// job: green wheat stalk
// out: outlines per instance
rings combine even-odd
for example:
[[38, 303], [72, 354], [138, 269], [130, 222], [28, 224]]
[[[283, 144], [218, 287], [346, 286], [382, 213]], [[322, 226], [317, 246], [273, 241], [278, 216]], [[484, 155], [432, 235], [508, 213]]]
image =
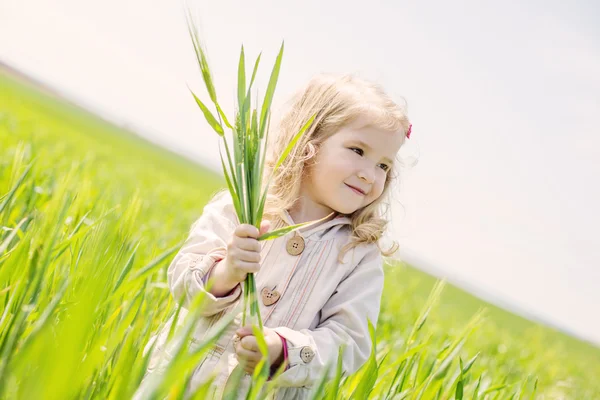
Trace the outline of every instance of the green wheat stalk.
[[[271, 174], [263, 193], [260, 193], [264, 168], [264, 159], [268, 137], [271, 113], [270, 109], [280, 70], [284, 47], [283, 42], [273, 67], [261, 110], [252, 107], [251, 90], [261, 58], [260, 53], [255, 62], [249, 85], [246, 87], [246, 73], [244, 49], [242, 45], [239, 59], [238, 70], [237, 110], [233, 126], [219, 105], [205, 51], [188, 10], [186, 15], [188, 28], [202, 76], [211, 101], [216, 109], [216, 115], [189, 89], [208, 123], [223, 140], [226, 151], [226, 162], [219, 146], [220, 156], [225, 179], [233, 200], [234, 207], [240, 222], [260, 228], [268, 189], [277, 169], [281, 165], [304, 132], [312, 125], [315, 115], [311, 117], [294, 137], [279, 158]], [[250, 310], [251, 318], [256, 320], [261, 331], [263, 327], [257, 300], [254, 273], [249, 273], [244, 283], [244, 307], [242, 325], [246, 324], [246, 309]], [[324, 218], [290, 226], [266, 233], [258, 237], [259, 241], [277, 238], [302, 227], [320, 222], [328, 218], [330, 214]], [[233, 157], [225, 136], [225, 128], [231, 129], [233, 138]]]

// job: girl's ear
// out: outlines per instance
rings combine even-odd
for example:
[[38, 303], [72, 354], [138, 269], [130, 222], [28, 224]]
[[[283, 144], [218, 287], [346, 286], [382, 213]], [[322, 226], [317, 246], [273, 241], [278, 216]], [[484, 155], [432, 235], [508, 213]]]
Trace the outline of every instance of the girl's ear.
[[304, 150], [303, 155], [304, 156], [308, 158], [311, 158], [315, 156], [316, 154], [316, 147], [312, 142], [308, 142]]

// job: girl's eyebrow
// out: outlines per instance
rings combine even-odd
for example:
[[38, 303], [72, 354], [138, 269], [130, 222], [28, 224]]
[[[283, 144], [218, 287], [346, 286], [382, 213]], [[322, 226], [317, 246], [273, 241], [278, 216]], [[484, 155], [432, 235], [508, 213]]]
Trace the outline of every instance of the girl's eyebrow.
[[[356, 143], [366, 148], [370, 151], [374, 150], [367, 144], [361, 140], [359, 139], [352, 139], [351, 142]], [[384, 157], [383, 160], [389, 162], [387, 163], [393, 164], [393, 161], [387, 157]]]

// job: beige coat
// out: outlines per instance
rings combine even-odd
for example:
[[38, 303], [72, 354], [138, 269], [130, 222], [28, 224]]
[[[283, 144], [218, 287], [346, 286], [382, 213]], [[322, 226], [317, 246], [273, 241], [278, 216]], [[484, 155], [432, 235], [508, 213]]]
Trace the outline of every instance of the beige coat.
[[[367, 318], [376, 326], [379, 313], [384, 277], [382, 256], [375, 244], [360, 245], [347, 252], [342, 263], [338, 263], [339, 250], [349, 239], [351, 225], [348, 217], [339, 214], [328, 221], [299, 233], [305, 239], [305, 248], [300, 255], [290, 255], [285, 245], [295, 232], [261, 243], [261, 270], [254, 275], [258, 293], [264, 288], [278, 291], [281, 295], [276, 303], [265, 307], [259, 295], [260, 310], [264, 325], [273, 329], [288, 341], [289, 368], [280, 376], [280, 386], [276, 394], [275, 399], [305, 399], [329, 362], [335, 367], [339, 346], [346, 344], [343, 360], [343, 368], [348, 374], [354, 372], [367, 360], [372, 348], [369, 334]], [[185, 295], [185, 301], [178, 322], [180, 326], [186, 314], [184, 307], [198, 293], [205, 290], [202, 279], [219, 260], [225, 257], [227, 244], [239, 222], [229, 192], [222, 192], [206, 205], [200, 218], [193, 224], [188, 238], [168, 268], [168, 283], [175, 300]], [[237, 363], [232, 340], [241, 321], [242, 292], [239, 284], [229, 296], [218, 298], [207, 292], [207, 303], [189, 346], [193, 349], [225, 313], [236, 312], [235, 322], [194, 371], [187, 391], [193, 391], [214, 372], [215, 376], [216, 399], [220, 397], [228, 377]], [[169, 360], [169, 347], [164, 343], [173, 319], [148, 343], [147, 349], [157, 340], [144, 381], [135, 398], [144, 398], [144, 388]], [[294, 224], [288, 212], [284, 210], [281, 219], [272, 222], [271, 230]], [[245, 375], [239, 397], [244, 396], [250, 377]]]

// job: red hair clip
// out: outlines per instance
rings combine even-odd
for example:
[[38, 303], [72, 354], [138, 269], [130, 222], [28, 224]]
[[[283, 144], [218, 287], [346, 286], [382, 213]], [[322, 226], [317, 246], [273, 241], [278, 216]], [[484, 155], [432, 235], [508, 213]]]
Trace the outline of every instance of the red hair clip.
[[408, 138], [410, 138], [410, 136], [412, 129], [412, 124], [410, 124], [406, 134], [407, 139]]

